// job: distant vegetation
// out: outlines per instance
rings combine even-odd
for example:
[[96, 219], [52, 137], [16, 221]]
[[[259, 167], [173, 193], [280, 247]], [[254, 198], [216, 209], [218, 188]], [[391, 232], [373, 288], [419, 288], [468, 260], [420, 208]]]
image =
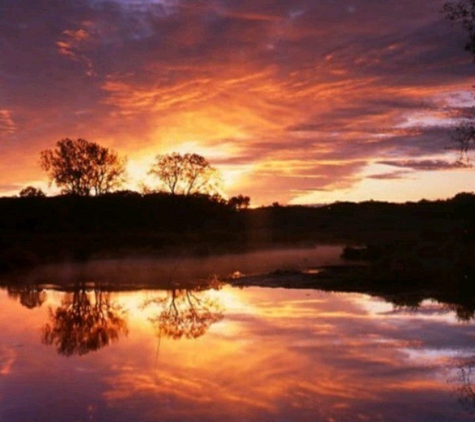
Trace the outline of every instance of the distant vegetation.
[[243, 196], [241, 193], [240, 195], [231, 197], [228, 201], [228, 204], [232, 207], [238, 210], [247, 209], [250, 207], [250, 197], [248, 196]]
[[451, 200], [400, 204], [370, 201], [357, 204], [342, 202], [318, 208], [299, 206], [274, 206], [252, 209], [237, 206], [233, 199], [227, 201], [220, 197], [201, 194], [181, 195], [168, 193], [140, 194], [128, 190], [93, 197], [65, 195], [54, 197], [29, 196], [17, 198], [0, 198], [0, 266], [5, 270], [44, 262], [68, 259], [73, 260], [133, 254], [205, 254], [281, 246], [310, 245], [321, 243], [372, 244], [384, 251], [383, 245], [399, 245], [405, 249], [431, 241], [441, 250], [452, 247], [453, 251], [463, 240], [471, 243], [475, 228], [475, 196], [470, 193], [459, 194]]
[[19, 194], [20, 197], [44, 197], [46, 196], [44, 192], [41, 189], [30, 186], [27, 186], [20, 191]]

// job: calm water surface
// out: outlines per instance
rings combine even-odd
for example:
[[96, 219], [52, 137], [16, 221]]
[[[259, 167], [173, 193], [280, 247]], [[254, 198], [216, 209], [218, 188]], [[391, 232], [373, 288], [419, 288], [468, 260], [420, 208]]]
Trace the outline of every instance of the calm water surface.
[[[452, 311], [442, 304], [427, 301], [418, 309], [402, 309], [367, 295], [332, 293], [310, 290], [255, 288], [238, 289], [220, 283], [212, 276], [196, 289], [180, 286], [167, 289], [144, 288], [114, 291], [108, 286], [70, 270], [69, 275], [74, 282], [67, 287], [15, 285], [0, 291], [0, 422], [59, 421], [329, 421], [472, 421], [475, 417], [475, 388], [471, 385], [470, 372], [475, 366], [475, 330], [472, 322], [460, 322]], [[154, 272], [146, 265], [147, 278]]]

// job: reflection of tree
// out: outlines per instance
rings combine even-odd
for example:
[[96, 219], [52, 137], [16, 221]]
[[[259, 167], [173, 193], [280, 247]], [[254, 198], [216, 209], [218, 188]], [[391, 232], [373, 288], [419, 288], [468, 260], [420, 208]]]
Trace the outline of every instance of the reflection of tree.
[[20, 286], [9, 286], [7, 289], [8, 295], [13, 298], [18, 300], [21, 304], [29, 309], [32, 309], [36, 307], [40, 307], [44, 302], [46, 298], [46, 294], [43, 290], [37, 286], [25, 285]]
[[393, 304], [393, 305], [396, 310], [407, 309], [411, 311], [416, 311], [420, 307], [423, 300], [422, 296], [411, 294], [407, 294], [403, 293], [403, 294], [392, 295], [382, 296], [385, 300]]
[[43, 328], [42, 340], [44, 344], [55, 346], [59, 354], [70, 356], [75, 354], [82, 355], [98, 350], [118, 340], [120, 334], [127, 334], [127, 325], [124, 317], [125, 313], [121, 307], [110, 302], [109, 294], [97, 289], [92, 293], [87, 291], [83, 286], [68, 294], [61, 304], [55, 311], [51, 309], [49, 314], [50, 320]]
[[159, 337], [164, 336], [174, 339], [189, 338], [197, 338], [205, 334], [212, 324], [221, 320], [223, 316], [220, 305], [217, 300], [210, 297], [204, 290], [212, 288], [216, 290], [220, 288], [219, 284], [214, 283], [203, 287], [196, 288], [175, 287], [166, 291], [164, 296], [157, 296], [144, 302], [144, 307], [155, 306], [159, 308], [158, 313], [153, 317], [149, 318], [156, 330]]
[[[410, 296], [398, 296], [384, 297], [385, 300], [393, 304], [393, 306], [396, 311], [403, 310], [407, 310], [412, 312], [416, 312], [420, 309], [423, 298], [409, 295]], [[454, 312], [457, 320], [463, 322], [468, 322], [475, 318], [475, 310], [472, 304], [450, 303], [446, 303], [442, 302], [444, 309]]]
[[473, 306], [460, 304], [450, 304], [445, 306], [447, 307], [447, 308], [455, 312], [457, 319], [460, 321], [468, 322], [469, 321], [475, 317], [475, 310]]
[[459, 372], [457, 379], [455, 380], [457, 384], [457, 391], [459, 395], [459, 400], [462, 405], [467, 411], [471, 413], [475, 413], [475, 388], [474, 384], [475, 370], [475, 361], [472, 359], [458, 366]]

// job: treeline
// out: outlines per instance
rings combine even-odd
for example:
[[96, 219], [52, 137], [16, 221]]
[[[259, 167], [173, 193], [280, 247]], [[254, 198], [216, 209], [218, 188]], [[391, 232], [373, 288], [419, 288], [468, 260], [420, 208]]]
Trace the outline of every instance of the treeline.
[[237, 209], [221, 198], [203, 194], [187, 195], [176, 195], [165, 193], [140, 194], [135, 192], [123, 191], [93, 197], [68, 195], [45, 197], [0, 198], [0, 231], [7, 233], [41, 233], [96, 232], [100, 233], [110, 232], [144, 230], [154, 232], [163, 232], [180, 233], [191, 230], [227, 226], [230, 217]]
[[274, 206], [255, 209], [240, 209], [219, 197], [202, 194], [180, 195], [166, 193], [142, 194], [126, 191], [89, 197], [79, 196], [0, 198], [0, 268], [5, 270], [51, 261], [70, 259], [75, 260], [132, 254], [206, 254], [269, 247], [338, 243], [344, 244], [361, 243], [369, 244], [429, 242], [445, 242], [449, 239], [472, 241], [475, 227], [475, 195], [466, 192], [446, 201], [421, 201], [416, 203], [396, 204], [382, 202], [338, 203], [322, 207], [290, 206]]
[[[227, 201], [217, 195], [198, 194], [190, 195], [179, 195], [161, 192], [146, 194], [130, 191], [122, 191], [91, 197], [85, 196], [63, 195], [52, 197], [10, 197], [0, 198], [0, 232], [31, 233], [59, 233], [75, 231], [85, 232], [130, 231], [141, 229], [179, 233], [197, 229], [204, 230], [211, 228], [259, 230], [263, 229], [277, 233], [294, 231], [299, 238], [309, 231], [312, 233], [330, 228], [332, 233], [348, 232], [349, 226], [354, 226], [349, 233], [366, 233], [371, 230], [411, 230], [417, 228], [429, 228], [435, 231], [444, 229], [444, 222], [451, 224], [475, 219], [475, 195], [471, 193], [462, 193], [449, 200], [409, 202], [402, 204], [373, 201], [359, 203], [341, 202], [319, 207], [301, 206], [284, 206], [276, 205], [254, 209], [241, 209], [231, 200]], [[435, 225], [438, 220], [442, 225]]]
[[36, 196], [13, 198], [0, 198], [0, 271], [34, 266], [46, 262], [127, 256], [131, 254], [207, 254], [219, 247], [228, 248], [227, 243], [237, 244], [231, 233], [238, 233], [238, 217], [241, 211], [236, 205], [219, 197], [204, 194], [180, 195], [165, 193], [140, 194], [135, 192], [123, 191], [95, 196], [66, 195], [51, 197]]
[[352, 242], [392, 241], [397, 239], [434, 238], [441, 237], [461, 231], [467, 230], [475, 220], [475, 195], [471, 193], [461, 193], [449, 200], [409, 202], [401, 204], [375, 201], [369, 201], [358, 203], [340, 202], [320, 207], [295, 206], [289, 207], [278, 206], [266, 207], [253, 210], [247, 224], [252, 226], [258, 231], [267, 232], [270, 228], [272, 232], [272, 240], [279, 241], [307, 238], [313, 238]]

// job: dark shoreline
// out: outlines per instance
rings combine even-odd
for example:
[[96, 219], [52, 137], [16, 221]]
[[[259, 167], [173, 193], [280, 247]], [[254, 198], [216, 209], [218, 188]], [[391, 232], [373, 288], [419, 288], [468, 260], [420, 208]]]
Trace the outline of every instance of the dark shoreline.
[[[97, 197], [8, 198], [0, 198], [0, 274], [21, 273], [46, 264], [87, 262], [91, 260], [149, 257], [153, 258], [199, 257], [204, 258], [226, 254], [282, 248], [303, 248], [322, 244], [351, 245], [345, 252], [347, 258], [365, 260], [367, 265], [342, 268], [322, 268], [318, 274], [273, 277], [289, 287], [299, 288], [304, 283], [315, 283], [316, 288], [372, 292], [383, 295], [400, 295], [411, 291], [414, 303], [420, 292], [428, 292], [435, 297], [441, 290], [446, 297], [449, 293], [459, 302], [467, 301], [461, 296], [474, 297], [475, 275], [475, 195], [463, 193], [447, 201], [421, 201], [417, 203], [395, 204], [381, 202], [339, 203], [317, 208], [298, 206], [287, 207], [277, 206], [237, 211], [218, 199], [203, 195], [190, 197], [164, 194], [142, 195], [131, 193], [118, 193]], [[244, 283], [244, 280], [229, 280], [230, 284]], [[247, 279], [257, 285], [264, 281]]]
[[382, 272], [374, 265], [368, 263], [344, 264], [337, 265], [322, 265], [296, 270], [278, 270], [247, 275], [214, 276], [208, 273], [198, 276], [170, 278], [168, 274], [158, 272], [158, 276], [147, 279], [131, 279], [126, 283], [123, 278], [119, 281], [112, 276], [94, 278], [82, 275], [81, 264], [75, 264], [72, 269], [63, 268], [63, 274], [71, 273], [67, 277], [60, 279], [55, 278], [43, 279], [30, 271], [11, 272], [0, 279], [0, 288], [6, 288], [9, 295], [20, 298], [30, 299], [47, 289], [69, 292], [73, 292], [79, 289], [92, 291], [117, 292], [139, 290], [178, 290], [201, 291], [219, 288], [224, 285], [240, 288], [253, 287], [316, 290], [340, 293], [358, 293], [378, 297], [392, 304], [395, 308], [416, 309], [426, 300], [434, 300], [445, 305], [456, 313], [459, 320], [469, 321], [475, 318], [475, 277], [463, 277], [434, 280], [429, 273], [419, 273], [415, 279], [407, 278], [407, 274]]

